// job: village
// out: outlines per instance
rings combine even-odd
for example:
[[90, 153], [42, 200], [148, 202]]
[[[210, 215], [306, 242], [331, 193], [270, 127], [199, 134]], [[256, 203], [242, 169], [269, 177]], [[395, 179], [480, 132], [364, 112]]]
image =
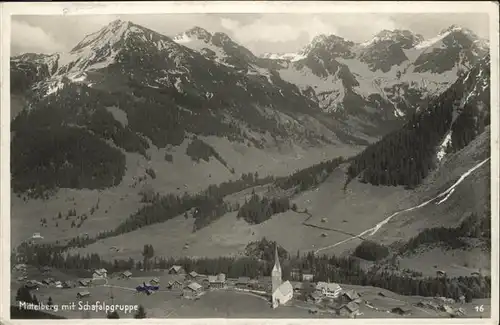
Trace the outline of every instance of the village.
[[[163, 300], [156, 295], [165, 294], [165, 303], [169, 300], [184, 301], [178, 306], [183, 307], [190, 301], [195, 302], [200, 301], [213, 302], [207, 295], [222, 294], [226, 296], [230, 304], [237, 304], [239, 299], [230, 294], [240, 294], [266, 302], [259, 305], [264, 316], [285, 315], [278, 311], [286, 309], [288, 314], [292, 309], [303, 317], [336, 317], [345, 318], [368, 317], [402, 317], [459, 317], [467, 314], [463, 299], [457, 302], [451, 299], [439, 297], [422, 299], [404, 300], [391, 297], [391, 291], [370, 287], [358, 287], [328, 282], [314, 282], [314, 275], [294, 268], [291, 274], [291, 280], [283, 281], [278, 255], [276, 250], [274, 266], [270, 276], [229, 278], [224, 274], [205, 275], [187, 271], [181, 265], [174, 265], [163, 271], [157, 269], [154, 276], [147, 277], [143, 274], [135, 274], [131, 271], [108, 274], [107, 269], [95, 269], [91, 278], [82, 278], [74, 280], [64, 280], [52, 275], [54, 270], [48, 267], [40, 268], [41, 276], [36, 279], [29, 279], [26, 264], [19, 264], [14, 267], [14, 272], [18, 274], [17, 283], [27, 288], [37, 296], [46, 297], [60, 303], [70, 303], [74, 301], [120, 301], [126, 294], [133, 299], [126, 299], [127, 303], [141, 303], [146, 310], [152, 308], [149, 303], [159, 304]], [[181, 316], [172, 308], [170, 317]], [[147, 300], [148, 296], [157, 296], [153, 300]], [[63, 291], [74, 295], [61, 294]], [[237, 314], [231, 317], [244, 317]]]

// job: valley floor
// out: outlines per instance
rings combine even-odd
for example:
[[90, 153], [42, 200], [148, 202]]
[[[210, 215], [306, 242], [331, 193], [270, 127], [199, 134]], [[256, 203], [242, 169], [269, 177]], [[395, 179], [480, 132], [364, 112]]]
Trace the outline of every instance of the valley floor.
[[[81, 304], [87, 303], [91, 305], [98, 301], [109, 305], [113, 304], [133, 306], [143, 305], [148, 318], [340, 318], [332, 310], [321, 305], [301, 300], [300, 294], [294, 294], [293, 300], [287, 304], [276, 309], [271, 308], [268, 298], [247, 292], [238, 291], [230, 286], [225, 289], [205, 291], [198, 300], [192, 300], [182, 297], [181, 291], [166, 289], [163, 284], [176, 277], [162, 273], [158, 273], [154, 275], [160, 279], [160, 290], [150, 295], [136, 292], [135, 287], [149, 281], [152, 277], [141, 276], [128, 279], [108, 279], [105, 284], [65, 289], [60, 289], [52, 287], [43, 287], [34, 292], [39, 300], [45, 304], [50, 296], [59, 309], [51, 313], [68, 318], [106, 318], [105, 311], [96, 311], [84, 312]], [[415, 296], [402, 296], [383, 289], [368, 286], [342, 285], [343, 290], [354, 290], [360, 294], [362, 300], [357, 318], [450, 318], [449, 314], [443, 311], [419, 307], [415, 305], [422, 301], [431, 301], [435, 299]], [[462, 317], [468, 318], [489, 317], [491, 308], [489, 299], [477, 299], [470, 303], [464, 304], [447, 304], [454, 309], [462, 308], [465, 313]], [[403, 316], [390, 312], [398, 306], [410, 312]], [[91, 297], [76, 299], [77, 292], [88, 291]], [[119, 312], [121, 318], [132, 318], [134, 313], [126, 314]], [[69, 305], [73, 303], [77, 306], [63, 311], [63, 305]], [[12, 282], [12, 294], [16, 292], [18, 284]], [[482, 312], [476, 310], [476, 306], [482, 306]], [[317, 310], [319, 313], [311, 314], [309, 310]]]

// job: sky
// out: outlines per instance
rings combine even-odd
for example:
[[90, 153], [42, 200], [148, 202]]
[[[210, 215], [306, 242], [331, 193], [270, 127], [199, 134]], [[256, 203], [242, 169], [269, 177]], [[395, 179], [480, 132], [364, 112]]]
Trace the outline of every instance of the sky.
[[489, 40], [489, 23], [487, 14], [452, 13], [392, 14], [378, 13], [374, 14], [364, 13], [294, 14], [246, 14], [178, 14], [114, 15], [58, 16], [12, 16], [11, 56], [27, 52], [50, 53], [68, 51], [87, 35], [97, 31], [115, 19], [127, 20], [172, 37], [195, 26], [201, 27], [210, 32], [224, 32], [237, 42], [246, 47], [258, 55], [267, 52], [277, 53], [296, 52], [306, 45], [318, 34], [334, 34], [355, 42], [369, 41], [374, 35], [382, 30], [407, 29], [422, 35], [426, 39], [436, 36], [439, 32], [453, 24], [468, 28], [479, 36]]

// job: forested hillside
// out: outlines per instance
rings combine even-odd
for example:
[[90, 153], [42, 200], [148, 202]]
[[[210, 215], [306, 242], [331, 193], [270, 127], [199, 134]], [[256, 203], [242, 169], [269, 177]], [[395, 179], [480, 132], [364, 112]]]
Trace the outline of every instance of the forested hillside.
[[449, 152], [454, 152], [463, 148], [489, 125], [490, 96], [489, 79], [489, 56], [487, 56], [465, 76], [459, 79], [448, 89], [434, 100], [430, 102], [428, 107], [413, 115], [407, 123], [400, 129], [389, 134], [376, 143], [370, 146], [352, 160], [348, 170], [348, 182], [359, 175], [361, 181], [377, 185], [402, 185], [413, 187], [419, 184], [435, 166], [441, 157], [438, 151]]

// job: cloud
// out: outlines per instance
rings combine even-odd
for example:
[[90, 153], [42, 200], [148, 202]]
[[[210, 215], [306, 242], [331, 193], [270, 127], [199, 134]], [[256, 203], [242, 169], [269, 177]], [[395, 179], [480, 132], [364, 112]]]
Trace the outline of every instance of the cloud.
[[[281, 19], [277, 19], [277, 15], [264, 15], [247, 24], [242, 24], [239, 20], [228, 18], [221, 18], [220, 23], [222, 27], [230, 31], [234, 38], [242, 43], [261, 42], [265, 41], [270, 42], [284, 42], [293, 41], [299, 39], [302, 35], [307, 34], [310, 39], [320, 34], [328, 34], [335, 33], [336, 29], [331, 25], [326, 23], [318, 17], [307, 17], [311, 19], [304, 20], [296, 15], [282, 15]], [[294, 18], [300, 18], [293, 23]]]
[[47, 53], [65, 50], [65, 46], [61, 43], [52, 35], [43, 30], [42, 28], [33, 26], [27, 23], [13, 20], [11, 27], [12, 38], [11, 39], [11, 47], [14, 55], [27, 52], [38, 52]]

